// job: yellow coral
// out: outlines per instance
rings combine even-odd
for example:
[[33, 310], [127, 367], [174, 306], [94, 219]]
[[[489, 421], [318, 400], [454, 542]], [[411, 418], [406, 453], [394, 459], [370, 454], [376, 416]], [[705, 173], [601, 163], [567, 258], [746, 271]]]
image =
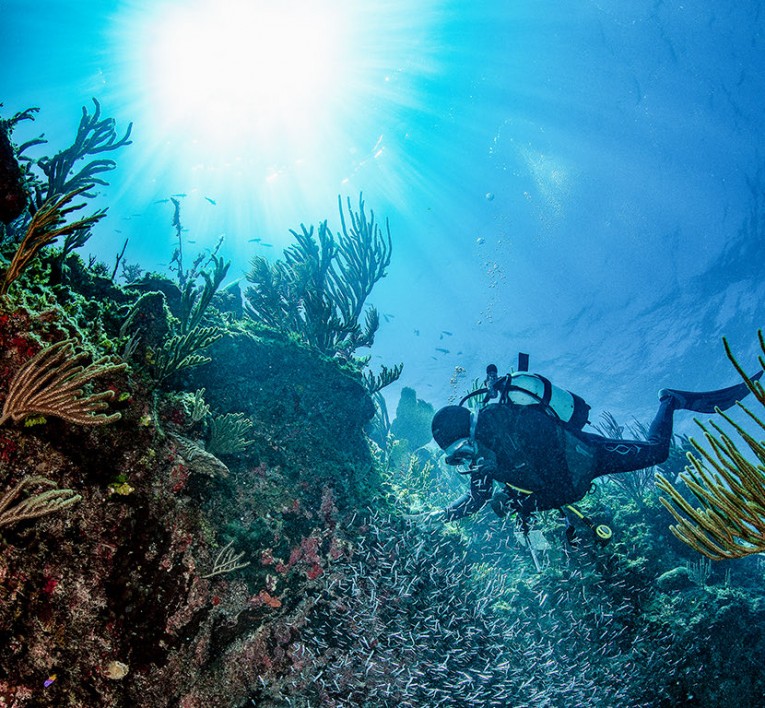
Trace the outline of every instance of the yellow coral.
[[[735, 442], [714, 420], [710, 424], [716, 435], [699, 422], [709, 449], [691, 440], [699, 456], [689, 453], [688, 457], [691, 463], [680, 476], [702, 506], [694, 508], [662, 474], [656, 474], [657, 486], [670, 497], [659, 499], [678, 522], [669, 529], [682, 541], [710, 559], [716, 560], [736, 558], [765, 551], [765, 443], [758, 441], [728, 415], [718, 410], [717, 414], [728, 423], [749, 449], [746, 453], [739, 449], [741, 442]], [[760, 405], [765, 408], [765, 390], [761, 382], [748, 377], [731, 352], [728, 342], [723, 339], [727, 356]], [[748, 408], [738, 402], [739, 408], [765, 432], [765, 422]], [[763, 355], [759, 359], [761, 367], [765, 369], [765, 339], [761, 329], [757, 334]]]

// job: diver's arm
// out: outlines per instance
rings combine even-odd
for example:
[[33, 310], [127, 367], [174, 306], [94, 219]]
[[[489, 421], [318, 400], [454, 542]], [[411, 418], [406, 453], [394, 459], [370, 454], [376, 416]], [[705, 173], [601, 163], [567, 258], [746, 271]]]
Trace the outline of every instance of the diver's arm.
[[463, 518], [476, 512], [482, 508], [492, 497], [492, 491], [493, 481], [492, 477], [483, 473], [478, 474], [474, 473], [471, 477], [470, 491], [459, 498], [445, 508], [444, 512], [444, 521], [453, 521]]

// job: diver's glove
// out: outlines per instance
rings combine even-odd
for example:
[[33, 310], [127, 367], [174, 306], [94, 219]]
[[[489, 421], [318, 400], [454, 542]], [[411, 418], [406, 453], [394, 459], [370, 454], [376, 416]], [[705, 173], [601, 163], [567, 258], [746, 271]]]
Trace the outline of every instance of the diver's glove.
[[504, 518], [510, 510], [510, 497], [505, 490], [499, 490], [494, 493], [490, 501], [490, 505], [495, 514], [500, 518]]

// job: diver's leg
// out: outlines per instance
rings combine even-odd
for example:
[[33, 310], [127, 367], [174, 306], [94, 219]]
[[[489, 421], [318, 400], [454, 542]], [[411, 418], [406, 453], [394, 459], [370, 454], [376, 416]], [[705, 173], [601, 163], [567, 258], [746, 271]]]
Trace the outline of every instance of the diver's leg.
[[668, 458], [673, 429], [673, 415], [675, 408], [675, 400], [670, 396], [665, 396], [661, 399], [658, 411], [649, 429], [646, 441], [610, 439], [587, 433], [579, 434], [586, 437], [586, 441], [595, 451], [594, 477], [615, 473], [643, 469], [663, 462]]
[[[675, 410], [687, 410], [705, 413], [712, 413], [717, 409], [726, 410], [745, 397], [749, 392], [747, 385], [743, 383], [728, 388], [703, 392], [692, 392], [673, 389], [663, 389], [659, 392], [660, 402], [659, 409], [649, 429], [646, 441], [614, 440], [586, 433], [588, 443], [595, 449], [595, 477], [607, 474], [643, 469], [663, 462], [668, 459], [673, 427], [673, 414]], [[763, 374], [763, 370], [751, 377], [751, 381], [758, 381]]]

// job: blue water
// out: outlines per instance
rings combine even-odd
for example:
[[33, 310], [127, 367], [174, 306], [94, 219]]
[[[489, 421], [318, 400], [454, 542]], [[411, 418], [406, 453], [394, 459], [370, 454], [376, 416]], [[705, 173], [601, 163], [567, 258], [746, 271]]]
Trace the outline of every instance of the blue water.
[[[585, 2], [457, 2], [378, 0], [294, 3], [57, 1], [0, 1], [0, 98], [3, 118], [32, 105], [42, 108], [36, 122], [18, 127], [17, 142], [44, 133], [56, 151], [70, 143], [83, 107], [95, 96], [122, 131], [133, 122], [133, 144], [114, 155], [118, 164], [101, 196], [110, 211], [85, 250], [111, 263], [128, 237], [127, 261], [155, 268], [167, 266], [173, 246], [171, 194], [179, 194], [191, 249], [211, 248], [223, 233], [231, 279], [242, 278], [253, 255], [277, 255], [292, 240], [288, 229], [327, 218], [338, 229], [336, 196], [364, 197], [368, 208], [389, 219], [395, 248], [388, 276], [370, 298], [385, 316], [372, 352], [372, 368], [404, 362], [404, 374], [387, 392], [393, 402], [403, 384], [438, 406], [465, 391], [490, 361], [508, 370], [520, 349], [531, 354], [532, 367], [585, 396], [595, 410], [648, 419], [660, 386], [707, 388], [736, 382], [720, 343], [726, 334], [746, 366], [754, 365], [757, 329], [765, 320], [763, 165], [765, 57], [761, 3]], [[457, 366], [465, 372], [451, 385]]]

